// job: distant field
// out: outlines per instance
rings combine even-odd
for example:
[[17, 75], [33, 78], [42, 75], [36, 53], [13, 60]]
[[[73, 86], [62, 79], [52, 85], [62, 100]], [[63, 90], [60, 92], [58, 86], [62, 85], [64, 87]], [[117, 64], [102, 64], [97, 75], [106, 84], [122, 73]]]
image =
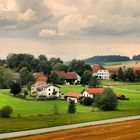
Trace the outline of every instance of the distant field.
[[105, 63], [105, 66], [104, 67], [109, 70], [111, 71], [115, 70], [114, 71], [121, 67], [124, 67], [125, 65], [126, 68], [131, 67], [140, 67], [140, 61], [125, 61], [127, 62], [123, 61], [125, 62], [109, 62]]
[[103, 64], [107, 66], [114, 65], [121, 65], [125, 64], [134, 63], [136, 61], [120, 61], [118, 62], [106, 62]]

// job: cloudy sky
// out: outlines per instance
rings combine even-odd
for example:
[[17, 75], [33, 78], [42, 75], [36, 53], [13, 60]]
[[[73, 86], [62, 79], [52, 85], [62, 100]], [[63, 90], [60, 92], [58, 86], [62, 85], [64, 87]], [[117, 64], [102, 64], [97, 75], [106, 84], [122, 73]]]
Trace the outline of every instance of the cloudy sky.
[[118, 54], [131, 56], [135, 54], [140, 54], [140, 0], [0, 0], [0, 58], [6, 57], [8, 53], [30, 53], [36, 56], [40, 54], [45, 54], [48, 58], [53, 57], [61, 57], [65, 61], [75, 58], [81, 59], [96, 55]]

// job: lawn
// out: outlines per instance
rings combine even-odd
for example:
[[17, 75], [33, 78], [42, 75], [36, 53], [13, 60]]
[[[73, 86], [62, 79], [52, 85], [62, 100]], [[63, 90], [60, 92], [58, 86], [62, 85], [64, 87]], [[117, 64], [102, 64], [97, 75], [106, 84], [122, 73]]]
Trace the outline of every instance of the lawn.
[[[93, 107], [86, 107], [78, 104], [77, 107], [77, 113], [75, 114], [67, 114], [67, 111], [68, 105], [67, 101], [28, 101], [16, 98], [10, 95], [9, 96], [8, 90], [1, 90], [0, 93], [0, 107], [4, 106], [5, 105], [11, 105], [14, 110], [14, 112], [12, 118], [6, 119], [0, 119], [0, 133], [2, 132], [15, 131], [28, 129], [37, 128], [49, 127], [54, 126], [84, 122], [91, 121], [107, 119], [120, 117], [127, 116], [136, 115], [140, 114], [140, 93], [136, 92], [126, 91], [124, 91], [120, 89], [114, 89], [114, 92], [118, 94], [123, 94], [128, 98], [131, 100], [121, 101], [119, 101], [117, 110], [115, 111], [104, 112], [102, 111], [91, 112], [92, 108]], [[63, 94], [71, 91], [76, 92], [81, 92], [85, 87], [79, 85], [77, 86], [62, 86], [61, 90]], [[54, 106], [55, 104], [58, 108], [58, 112], [61, 114], [54, 114]], [[134, 90], [137, 85], [132, 85]]]
[[78, 85], [62, 85], [61, 88], [61, 92], [64, 94], [68, 92], [76, 92], [80, 93], [85, 87], [86, 89], [86, 86]]
[[[34, 115], [35, 116], [41, 114], [53, 114], [54, 112], [54, 105], [56, 105], [59, 113], [67, 113], [68, 103], [67, 101], [54, 100], [42, 101], [30, 101], [17, 98], [14, 97], [8, 94], [9, 91], [7, 90], [1, 90], [0, 93], [0, 107], [7, 105], [9, 105], [13, 108], [14, 112], [13, 115], [14, 117], [19, 116], [30, 116]], [[77, 112], [79, 113], [92, 111], [90, 107], [86, 107], [81, 105], [77, 105]]]

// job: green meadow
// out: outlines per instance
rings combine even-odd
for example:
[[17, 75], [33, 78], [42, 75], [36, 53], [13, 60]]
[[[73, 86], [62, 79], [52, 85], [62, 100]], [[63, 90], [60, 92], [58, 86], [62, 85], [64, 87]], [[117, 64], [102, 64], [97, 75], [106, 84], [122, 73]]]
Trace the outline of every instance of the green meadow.
[[[77, 105], [77, 113], [75, 114], [69, 114], [67, 113], [68, 103], [67, 101], [60, 101], [62, 100], [54, 101], [56, 100], [40, 101], [30, 100], [30, 101], [17, 98], [14, 97], [9, 94], [9, 90], [0, 90], [0, 108], [6, 105], [10, 105], [13, 109], [14, 110], [13, 114], [11, 118], [5, 119], [0, 118], [0, 133], [4, 132], [15, 131], [24, 130], [28, 129], [39, 128], [55, 126], [69, 124], [84, 122], [114, 118], [120, 117], [127, 116], [137, 115], [140, 114], [140, 92], [125, 91], [120, 89], [115, 89], [114, 87], [114, 92], [118, 94], [124, 94], [129, 100], [124, 101], [120, 101], [118, 102], [118, 106], [116, 111], [110, 111], [106, 112], [102, 111], [96, 111], [92, 112], [92, 107], [88, 107], [78, 104]], [[65, 94], [65, 93], [70, 92], [80, 92], [86, 87], [79, 85], [74, 85], [76, 86], [68, 85], [66, 86], [61, 86], [61, 92]], [[140, 87], [140, 85], [136, 84], [138, 85], [126, 85], [114, 86], [116, 87], [128, 89], [135, 90], [139, 91]], [[54, 106], [57, 106], [58, 114], [54, 114], [55, 112]]]

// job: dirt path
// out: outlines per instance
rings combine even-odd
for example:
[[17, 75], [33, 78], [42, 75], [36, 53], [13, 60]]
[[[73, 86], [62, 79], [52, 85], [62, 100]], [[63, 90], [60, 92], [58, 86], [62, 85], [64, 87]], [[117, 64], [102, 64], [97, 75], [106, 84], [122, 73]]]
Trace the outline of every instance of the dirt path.
[[51, 133], [37, 135], [23, 138], [18, 138], [13, 140], [140, 140], [140, 120], [136, 120], [134, 121], [129, 121], [125, 122], [117, 123], [102, 125], [88, 127], [72, 129], [60, 131], [55, 132]]

